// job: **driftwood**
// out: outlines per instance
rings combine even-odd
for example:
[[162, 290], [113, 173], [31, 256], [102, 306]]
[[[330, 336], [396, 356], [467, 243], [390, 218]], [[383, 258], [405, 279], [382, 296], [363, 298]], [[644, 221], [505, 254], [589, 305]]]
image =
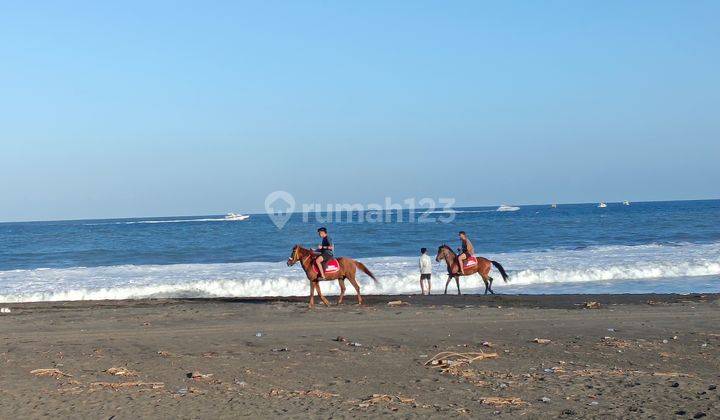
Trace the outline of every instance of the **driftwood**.
[[455, 368], [473, 363], [474, 361], [498, 357], [498, 353], [489, 353], [479, 352], [461, 353], [445, 351], [447, 352], [440, 352], [424, 363], [425, 366], [436, 367], [440, 368], [443, 372], [451, 368]]
[[29, 372], [36, 376], [50, 376], [58, 378], [63, 377], [72, 377], [72, 375], [67, 374], [55, 368], [42, 368], [40, 369], [36, 369]]

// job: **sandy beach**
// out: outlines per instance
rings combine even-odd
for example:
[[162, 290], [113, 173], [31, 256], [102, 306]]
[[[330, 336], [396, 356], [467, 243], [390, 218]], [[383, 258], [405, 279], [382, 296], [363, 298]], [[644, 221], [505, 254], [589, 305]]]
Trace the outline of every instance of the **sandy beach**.
[[[718, 295], [563, 295], [559, 296], [369, 296], [366, 307], [351, 304], [308, 311], [304, 298], [264, 299], [158, 300], [12, 304], [12, 313], [0, 315], [0, 364], [0, 412], [3, 418], [70, 417], [97, 418], [197, 418], [250, 417], [337, 418], [386, 416], [401, 417], [603, 417], [710, 418], [720, 413], [720, 357], [720, 305]], [[387, 305], [396, 299], [407, 303], [399, 306]], [[425, 363], [443, 351], [438, 362]]]

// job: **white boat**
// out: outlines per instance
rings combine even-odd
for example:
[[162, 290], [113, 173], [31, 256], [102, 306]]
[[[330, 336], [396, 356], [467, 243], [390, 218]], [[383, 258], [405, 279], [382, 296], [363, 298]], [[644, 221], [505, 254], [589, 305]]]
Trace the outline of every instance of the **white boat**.
[[628, 200], [624, 200], [623, 203], [623, 205], [628, 206], [630, 205], [630, 202]]
[[233, 213], [229, 213], [225, 215], [224, 219], [230, 221], [241, 221], [250, 218], [250, 216], [249, 215], [245, 215]]
[[551, 204], [551, 208], [557, 208], [557, 204], [553, 204], [555, 203]]
[[608, 205], [604, 202], [600, 202], [597, 207], [600, 208], [606, 208], [607, 206]]
[[496, 211], [501, 212], [507, 212], [516, 211], [520, 209], [520, 207], [512, 206], [510, 206], [503, 204], [496, 209]]

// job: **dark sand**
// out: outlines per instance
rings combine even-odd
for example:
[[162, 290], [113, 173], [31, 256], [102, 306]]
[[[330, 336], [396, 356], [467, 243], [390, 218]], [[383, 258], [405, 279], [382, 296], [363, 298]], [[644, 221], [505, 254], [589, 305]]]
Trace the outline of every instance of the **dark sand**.
[[[604, 296], [432, 296], [368, 297], [368, 306], [356, 307], [351, 295], [344, 306], [307, 310], [306, 299], [237, 299], [8, 304], [13, 313], [0, 315], [0, 418], [71, 417], [103, 419], [256, 417], [333, 418], [390, 416], [405, 417], [526, 417], [690, 418], [704, 414], [710, 419], [720, 416], [720, 357], [720, 304], [717, 295], [608, 295]], [[426, 367], [423, 363], [441, 351], [497, 353], [498, 357], [479, 360], [443, 373], [439, 367]], [[41, 368], [56, 369], [69, 376], [37, 376], [30, 371]], [[109, 368], [127, 368], [132, 376], [110, 375]], [[397, 299], [410, 302], [407, 306], [389, 307], [386, 302]], [[584, 309], [585, 301], [600, 301], [601, 309]], [[187, 378], [192, 371], [213, 376]], [[535, 338], [550, 339], [550, 344], [532, 343]], [[340, 335], [349, 341], [333, 341]]]

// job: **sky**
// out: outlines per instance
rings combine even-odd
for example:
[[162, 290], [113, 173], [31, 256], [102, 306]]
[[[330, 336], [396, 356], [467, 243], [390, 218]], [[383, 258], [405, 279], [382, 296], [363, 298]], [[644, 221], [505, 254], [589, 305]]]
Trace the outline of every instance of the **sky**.
[[276, 190], [289, 191], [299, 203], [383, 203], [386, 196], [394, 200], [451, 197], [461, 206], [481, 205], [720, 198], [720, 1], [605, 1], [489, 2], [461, 1], [244, 1], [0, 2], [0, 203], [0, 221], [188, 215], [263, 211], [266, 194]]

